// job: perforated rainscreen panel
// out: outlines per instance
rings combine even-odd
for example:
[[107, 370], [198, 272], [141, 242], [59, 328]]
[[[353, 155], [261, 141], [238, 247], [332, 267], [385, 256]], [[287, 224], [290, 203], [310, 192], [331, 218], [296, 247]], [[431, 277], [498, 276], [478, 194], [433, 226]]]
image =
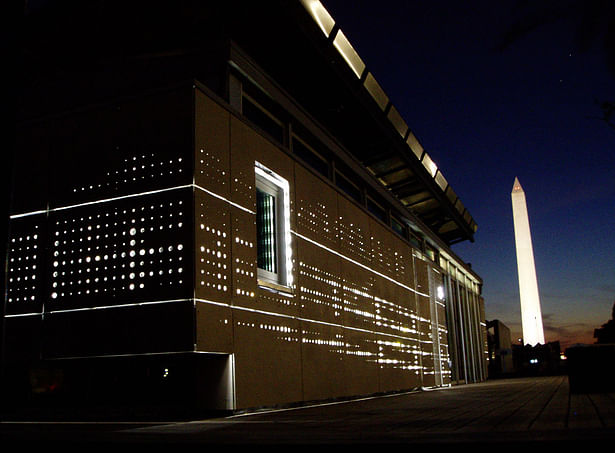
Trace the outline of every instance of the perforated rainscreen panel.
[[45, 355], [58, 356], [185, 350], [193, 347], [194, 229], [194, 207], [191, 88], [137, 97], [42, 119], [21, 129], [14, 175], [19, 184], [14, 185], [9, 234], [7, 286], [7, 324], [16, 323], [18, 317], [41, 317], [40, 332], [23, 332], [24, 337], [42, 334]]
[[185, 188], [144, 195], [53, 212], [49, 216], [51, 243], [51, 285], [46, 311], [157, 301], [190, 297], [192, 285], [192, 261], [190, 257], [190, 249], [192, 245], [192, 188]]
[[33, 313], [41, 313], [46, 290], [46, 225], [44, 216], [37, 216], [33, 218], [27, 217], [14, 219], [11, 223], [11, 235], [8, 242], [8, 257], [6, 271], [7, 290], [6, 299], [6, 315]]

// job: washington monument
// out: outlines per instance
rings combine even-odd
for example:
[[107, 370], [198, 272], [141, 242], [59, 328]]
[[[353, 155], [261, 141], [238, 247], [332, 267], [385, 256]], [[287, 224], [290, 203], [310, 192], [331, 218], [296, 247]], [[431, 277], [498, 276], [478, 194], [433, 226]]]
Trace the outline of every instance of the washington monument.
[[523, 338], [523, 343], [533, 346], [545, 343], [540, 304], [531, 237], [525, 194], [517, 178], [515, 179], [511, 195], [512, 203], [519, 285]]

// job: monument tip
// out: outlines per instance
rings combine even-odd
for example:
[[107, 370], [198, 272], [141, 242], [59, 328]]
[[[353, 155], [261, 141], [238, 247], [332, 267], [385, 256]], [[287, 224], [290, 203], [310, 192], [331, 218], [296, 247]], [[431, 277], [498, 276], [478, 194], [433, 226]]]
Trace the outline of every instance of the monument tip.
[[514, 183], [513, 185], [512, 192], [520, 192], [524, 190], [522, 188], [517, 177], [515, 177]]

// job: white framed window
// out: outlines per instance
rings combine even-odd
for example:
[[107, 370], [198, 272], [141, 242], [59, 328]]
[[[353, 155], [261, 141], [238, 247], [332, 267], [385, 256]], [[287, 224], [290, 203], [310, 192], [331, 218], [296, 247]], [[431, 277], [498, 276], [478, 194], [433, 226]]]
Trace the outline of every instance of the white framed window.
[[257, 251], [257, 262], [258, 266], [257, 275], [259, 284], [265, 286], [287, 290], [292, 286], [292, 261], [290, 226], [290, 207], [289, 184], [287, 180], [276, 174], [259, 163], [255, 162], [256, 209]]

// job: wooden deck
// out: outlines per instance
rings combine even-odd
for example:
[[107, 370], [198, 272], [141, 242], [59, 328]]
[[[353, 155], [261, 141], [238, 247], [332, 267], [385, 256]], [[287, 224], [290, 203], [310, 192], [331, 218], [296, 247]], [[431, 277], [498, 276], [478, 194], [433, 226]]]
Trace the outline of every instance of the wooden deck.
[[499, 380], [449, 388], [358, 400], [350, 402], [254, 414], [192, 423], [188, 425], [163, 426], [135, 429], [130, 434], [164, 433], [174, 437], [182, 433], [194, 440], [239, 443], [426, 443], [462, 443], [581, 442], [598, 439], [615, 439], [615, 393], [570, 394], [567, 376]]
[[567, 376], [499, 380], [435, 390], [429, 390], [273, 411], [263, 411], [220, 418], [178, 423], [119, 425], [72, 424], [69, 430], [63, 424], [25, 425], [2, 423], [3, 431], [14, 439], [27, 440], [42, 439], [46, 441], [65, 440], [68, 432], [72, 440], [87, 440], [140, 443], [241, 444], [403, 444], [505, 444], [542, 443], [583, 446], [588, 442], [605, 439], [612, 443], [615, 438], [615, 393], [570, 393]]

